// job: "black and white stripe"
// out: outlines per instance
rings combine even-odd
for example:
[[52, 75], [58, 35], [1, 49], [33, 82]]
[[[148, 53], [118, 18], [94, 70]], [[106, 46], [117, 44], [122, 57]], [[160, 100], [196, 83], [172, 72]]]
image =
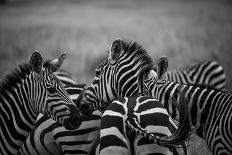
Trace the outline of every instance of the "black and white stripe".
[[49, 67], [43, 67], [43, 58], [38, 52], [34, 52], [31, 57], [30, 63], [20, 64], [18, 69], [11, 73], [6, 76], [1, 83], [0, 88], [0, 100], [1, 104], [0, 113], [0, 137], [0, 154], [7, 154], [5, 155], [15, 154], [26, 139], [28, 135], [32, 129], [35, 123], [37, 116], [40, 112], [56, 120], [65, 125], [66, 128], [70, 129], [74, 129], [79, 127], [80, 123], [79, 118], [80, 116], [74, 104], [63, 87], [58, 79], [54, 76], [52, 72], [58, 69], [61, 65], [66, 54], [61, 55], [60, 59], [55, 59], [57, 63], [53, 62]]
[[223, 68], [217, 61], [209, 60], [207, 61], [201, 61], [197, 63], [192, 64], [184, 68], [172, 70], [167, 71], [165, 75], [167, 80], [186, 84], [192, 84], [196, 86], [203, 86], [208, 88], [212, 88], [220, 90], [225, 90], [226, 82], [226, 76]]
[[[127, 97], [121, 98], [112, 102], [107, 108], [103, 115], [101, 122], [100, 145], [100, 155], [117, 154], [159, 154], [172, 154], [173, 149], [183, 144], [184, 145], [185, 141], [188, 137], [190, 129], [189, 120], [188, 114], [186, 110], [185, 103], [180, 103], [180, 111], [182, 120], [180, 121], [179, 128], [177, 128], [174, 122], [162, 104], [158, 100], [148, 97], [139, 96], [141, 97]], [[131, 130], [136, 132], [138, 134], [128, 134]], [[131, 135], [136, 136], [133, 141], [129, 141], [132, 139]]]

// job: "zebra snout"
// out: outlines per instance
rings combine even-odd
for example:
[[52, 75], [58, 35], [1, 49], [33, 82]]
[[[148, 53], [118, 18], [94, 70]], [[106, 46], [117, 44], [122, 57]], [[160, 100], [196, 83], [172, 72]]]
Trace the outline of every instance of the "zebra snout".
[[81, 114], [85, 116], [90, 116], [92, 114], [93, 110], [91, 109], [93, 109], [91, 105], [87, 103], [81, 103], [79, 107]]
[[80, 113], [75, 106], [71, 105], [69, 105], [69, 108], [71, 112], [70, 117], [64, 121], [64, 127], [68, 130], [74, 130], [79, 128], [82, 122], [81, 114]]
[[77, 115], [73, 116], [74, 117], [68, 119], [64, 121], [64, 125], [65, 129], [70, 130], [74, 130], [79, 128], [82, 122], [82, 117], [81, 119], [80, 115]]

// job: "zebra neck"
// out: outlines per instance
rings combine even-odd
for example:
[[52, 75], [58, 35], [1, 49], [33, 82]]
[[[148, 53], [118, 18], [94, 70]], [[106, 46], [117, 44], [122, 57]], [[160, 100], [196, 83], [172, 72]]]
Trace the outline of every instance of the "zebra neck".
[[30, 87], [27, 85], [28, 79], [27, 77], [25, 80], [11, 87], [9, 87], [5, 90], [1, 92], [0, 97], [1, 106], [0, 111], [1, 121], [3, 121], [3, 127], [1, 124], [1, 131], [4, 127], [4, 131], [7, 131], [7, 133], [4, 133], [4, 136], [9, 137], [13, 137], [14, 140], [12, 141], [14, 148], [9, 149], [13, 152], [9, 153], [16, 153], [19, 148], [24, 142], [32, 130], [36, 120], [38, 113], [35, 112], [32, 107], [31, 102], [29, 98], [29, 92], [32, 92]]

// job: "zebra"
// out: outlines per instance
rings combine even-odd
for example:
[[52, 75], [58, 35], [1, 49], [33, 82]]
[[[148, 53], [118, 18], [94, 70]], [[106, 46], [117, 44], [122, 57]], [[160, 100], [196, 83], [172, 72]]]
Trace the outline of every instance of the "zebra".
[[208, 146], [211, 152], [215, 155], [232, 154], [232, 94], [228, 92], [205, 88], [189, 85], [179, 83], [171, 82], [166, 79], [164, 75], [166, 71], [168, 66], [168, 62], [167, 57], [163, 57], [158, 61], [157, 73], [153, 70], [145, 70], [141, 72], [140, 78], [140, 82], [141, 86], [144, 91], [144, 94], [149, 95], [156, 98], [160, 100], [168, 110], [172, 116], [178, 118], [178, 115], [176, 115], [176, 111], [173, 107], [173, 105], [170, 105], [168, 101], [167, 101], [169, 97], [172, 97], [178, 94], [177, 89], [179, 89], [184, 93], [185, 97], [189, 100], [188, 105], [190, 116], [190, 123], [197, 128], [196, 133], [201, 137], [206, 140]]
[[55, 72], [54, 73], [55, 76], [62, 82], [64, 86], [73, 85], [74, 85], [78, 84], [77, 79], [70, 73], [63, 69], [61, 69]]
[[[140, 96], [138, 97], [129, 97], [124, 97], [114, 101], [109, 105], [103, 114], [101, 121], [100, 142], [100, 155], [132, 154], [140, 155], [143, 154], [150, 154], [152, 151], [152, 154], [173, 154], [168, 148], [174, 148], [179, 146], [177, 145], [182, 145], [188, 136], [190, 129], [189, 120], [189, 116], [187, 111], [187, 107], [185, 103], [180, 103], [179, 109], [181, 114], [179, 127], [177, 130], [175, 123], [169, 115], [167, 111], [161, 103], [156, 99], [149, 97]], [[138, 133], [139, 136], [136, 136], [134, 146], [134, 153], [129, 152], [132, 147], [128, 141], [128, 133], [127, 135], [128, 128], [129, 128]]]
[[[108, 59], [107, 59], [98, 66], [95, 71], [95, 76], [92, 81], [89, 82], [85, 87], [82, 92], [77, 99], [80, 105], [79, 109], [83, 115], [90, 115], [95, 109], [99, 109], [103, 111], [112, 101], [117, 99], [121, 97], [130, 96], [138, 96], [142, 94], [142, 89], [139, 88], [139, 80], [138, 76], [140, 71], [141, 71], [145, 64], [149, 64], [153, 63], [153, 59], [151, 57], [145, 50], [142, 46], [135, 42], [122, 41], [121, 39], [116, 39], [112, 44], [111, 50], [107, 52], [109, 53]], [[153, 67], [153, 64], [152, 65], [148, 67]], [[129, 74], [129, 72], [133, 72]], [[129, 61], [134, 60], [136, 61]]]
[[65, 128], [70, 130], [75, 129], [79, 127], [81, 123], [81, 118], [79, 113], [75, 105], [69, 97], [67, 93], [58, 79], [54, 76], [52, 72], [56, 71], [61, 65], [66, 55], [65, 53], [61, 55], [61, 57], [52, 62], [48, 67], [43, 67], [43, 58], [39, 52], [34, 52], [31, 57], [29, 63], [23, 63], [18, 66], [12, 73], [8, 73], [0, 83], [0, 137], [0, 154], [15, 154], [26, 139], [28, 135], [32, 129], [35, 123], [37, 115], [41, 112], [45, 115], [50, 117], [62, 124], [64, 124]]
[[96, 74], [94, 78], [91, 82], [86, 85], [82, 92], [79, 96], [77, 100], [78, 104], [80, 104], [79, 108], [82, 114], [87, 116], [91, 114], [95, 109], [99, 110], [103, 112], [112, 101], [121, 97], [130, 96], [139, 96], [142, 94], [142, 90], [139, 86], [139, 78], [138, 76], [144, 67], [144, 65], [148, 64], [150, 65], [145, 67], [149, 68], [153, 68], [153, 61], [152, 57], [148, 54], [142, 46], [136, 42], [131, 42], [123, 41], [120, 39], [116, 39], [112, 44], [111, 50], [108, 52], [110, 57], [106, 60], [97, 67], [95, 73]]
[[[102, 114], [101, 112], [96, 110], [91, 116], [87, 116], [82, 118], [82, 123], [78, 129], [70, 131], [65, 129], [63, 125], [47, 117], [42, 115], [38, 118], [36, 122], [35, 127], [28, 137], [26, 141], [19, 150], [18, 154], [35, 154], [33, 155], [40, 154], [46, 155], [54, 154], [58, 155], [59, 154], [87, 154], [94, 153], [95, 145], [99, 142], [100, 132], [100, 122]], [[85, 84], [75, 84], [77, 85], [64, 86], [71, 99], [75, 102], [78, 96], [84, 88]]]
[[192, 64], [183, 68], [178, 69], [168, 70], [165, 74], [165, 78], [169, 80], [170, 81], [178, 82], [186, 84], [190, 84], [198, 86], [202, 86], [213, 89], [221, 90], [225, 90], [226, 84], [226, 76], [223, 68], [217, 61], [211, 60], [202, 60], [202, 61]]

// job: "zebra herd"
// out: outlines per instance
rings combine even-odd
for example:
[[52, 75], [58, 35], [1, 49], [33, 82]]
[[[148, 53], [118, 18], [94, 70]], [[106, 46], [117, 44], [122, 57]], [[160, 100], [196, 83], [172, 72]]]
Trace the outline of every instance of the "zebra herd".
[[190, 136], [193, 132], [205, 140], [210, 151], [213, 155], [232, 154], [232, 113], [231, 94], [225, 91], [226, 79], [222, 66], [215, 61], [203, 61], [181, 69], [167, 71], [168, 64], [167, 57], [162, 57], [157, 64], [146, 50], [138, 42], [129, 42], [118, 39], [113, 42], [107, 59], [96, 68], [95, 77], [88, 84], [78, 84], [71, 74], [59, 69], [65, 57], [63, 53], [59, 59], [43, 61], [42, 57], [38, 52], [34, 52], [31, 57], [30, 63], [20, 65], [18, 69], [6, 76], [0, 84], [1, 120], [1, 129], [0, 154], [87, 154], [114, 155], [135, 154], [139, 155], [152, 154], [191, 154], [188, 143]]

